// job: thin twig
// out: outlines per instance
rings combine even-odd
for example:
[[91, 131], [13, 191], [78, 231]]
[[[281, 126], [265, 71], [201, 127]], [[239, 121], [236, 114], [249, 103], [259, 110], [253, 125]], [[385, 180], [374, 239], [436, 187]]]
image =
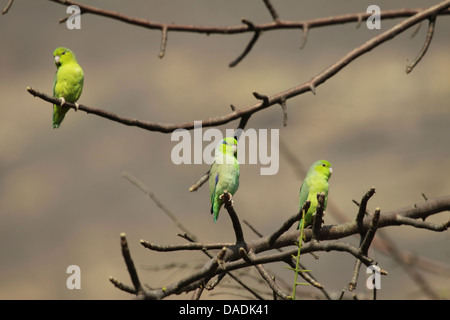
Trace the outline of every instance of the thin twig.
[[117, 288], [125, 292], [132, 294], [137, 294], [137, 291], [133, 288], [123, 283], [116, 279], [111, 276], [109, 279], [112, 284]]
[[[360, 249], [361, 253], [368, 255], [368, 250], [371, 244], [377, 229], [377, 226], [380, 215], [380, 209], [376, 208], [369, 226], [369, 227], [364, 236], [361, 232], [361, 238]], [[349, 290], [352, 291], [356, 288], [361, 264], [361, 260], [356, 260], [353, 274], [351, 282], [349, 284]], [[376, 190], [372, 187], [366, 194], [363, 198], [363, 203], [365, 201], [364, 208], [367, 202], [367, 201]], [[364, 206], [361, 204], [360, 208]], [[359, 213], [361, 213], [361, 209]], [[364, 211], [365, 214], [365, 208]], [[361, 224], [362, 227], [362, 221]]]
[[421, 28], [423, 22], [421, 22], [417, 24], [410, 36], [411, 39], [415, 37], [417, 35]]
[[286, 127], [287, 125], [287, 117], [288, 119], [287, 112], [287, 107], [286, 100], [282, 100], [280, 103], [283, 113], [283, 126]]
[[358, 226], [361, 230], [361, 232], [363, 232], [362, 230], [363, 220], [366, 214], [367, 206], [367, 204], [369, 200], [375, 193], [375, 187], [371, 187], [367, 193], [363, 196], [360, 204], [359, 205], [359, 210], [355, 219]]
[[[309, 26], [306, 22], [302, 28], [302, 41], [300, 47], [300, 49], [302, 49], [306, 46], [308, 34], [309, 32]], [[312, 90], [313, 94], [315, 94], [314, 90], [313, 92]]]
[[275, 22], [279, 22], [280, 20], [278, 14], [273, 6], [270, 1], [271, 0], [263, 0], [272, 17]]
[[204, 289], [204, 286], [201, 286], [195, 290], [193, 296], [192, 294], [191, 300], [199, 300], [202, 293]]
[[5, 7], [3, 8], [2, 13], [3, 15], [7, 13], [12, 5], [14, 0], [9, 0]]
[[155, 251], [166, 252], [174, 251], [189, 250], [208, 250], [219, 249], [230, 246], [234, 245], [234, 243], [223, 243], [205, 244], [194, 242], [175, 245], [162, 245], [149, 242], [144, 240], [140, 240], [141, 245], [148, 249]]
[[436, 18], [436, 16], [431, 16], [429, 19], [429, 23], [427, 35], [426, 40], [419, 54], [414, 60], [413, 62], [406, 67], [406, 72], [407, 74], [411, 72], [414, 68], [420, 61], [426, 53], [429, 47], [434, 33]]
[[268, 105], [269, 103], [269, 97], [267, 95], [261, 94], [255, 91], [252, 92], [252, 93], [255, 98], [259, 100], [262, 100], [263, 104], [264, 105]]
[[367, 255], [368, 254], [368, 250], [370, 246], [375, 235], [377, 229], [377, 225], [380, 217], [380, 208], [376, 208], [371, 221], [369, 227], [361, 244], [360, 245], [360, 249], [362, 253]]
[[134, 263], [131, 257], [130, 251], [128, 247], [128, 244], [126, 239], [126, 235], [122, 232], [120, 236], [121, 238], [121, 244], [122, 254], [125, 262], [136, 293], [137, 294], [143, 291]]
[[251, 50], [259, 38], [261, 33], [260, 31], [255, 31], [252, 37], [244, 50], [236, 59], [229, 63], [229, 67], [233, 67], [237, 65], [238, 63], [244, 59]]
[[161, 45], [160, 49], [159, 58], [163, 58], [165, 54], [166, 49], [167, 37], [168, 39], [167, 25], [164, 25], [162, 29], [161, 40]]
[[190, 192], [197, 191], [207, 180], [208, 182], [210, 170], [209, 170], [199, 178], [197, 182], [192, 185], [189, 189]]
[[403, 225], [408, 225], [413, 226], [416, 228], [421, 228], [425, 229], [439, 232], [446, 231], [450, 226], [450, 220], [440, 224], [435, 224], [430, 222], [424, 221], [402, 216], [398, 215], [400, 216], [397, 216], [397, 222]]

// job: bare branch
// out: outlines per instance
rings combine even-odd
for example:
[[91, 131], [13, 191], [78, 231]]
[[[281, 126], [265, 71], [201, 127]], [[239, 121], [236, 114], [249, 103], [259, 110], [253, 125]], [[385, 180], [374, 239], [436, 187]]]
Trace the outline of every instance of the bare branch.
[[[427, 200], [427, 201], [415, 204], [415, 205], [386, 212], [381, 216], [377, 224], [379, 228], [409, 224], [399, 217], [405, 217], [413, 219], [423, 219], [439, 212], [450, 210], [450, 195]], [[327, 225], [323, 226], [320, 232], [320, 240], [329, 240], [338, 239], [359, 233], [359, 229], [355, 221], [344, 223], [337, 225]], [[255, 254], [261, 251], [267, 250], [270, 248], [277, 248], [295, 244], [298, 238], [299, 232], [296, 230], [283, 233], [271, 245], [263, 239], [270, 239], [271, 235], [256, 242], [247, 242], [249, 248], [254, 249]], [[312, 229], [304, 229], [305, 241], [309, 241], [312, 237]], [[369, 229], [370, 220], [365, 218], [363, 225], [363, 230]], [[443, 231], [445, 228], [438, 228]], [[447, 226], [447, 222], [442, 225]]]
[[148, 249], [155, 251], [167, 252], [171, 251], [190, 250], [204, 250], [219, 249], [230, 246], [234, 245], [234, 243], [223, 243], [205, 244], [193, 242], [191, 243], [187, 243], [176, 245], [161, 245], [149, 242], [144, 240], [140, 240], [141, 245]]
[[358, 227], [362, 227], [363, 220], [366, 214], [367, 205], [368, 201], [375, 193], [375, 187], [371, 187], [370, 189], [363, 197], [360, 204], [358, 204], [359, 206], [359, 210], [355, 220], [358, 226]]
[[162, 29], [161, 40], [161, 45], [160, 52], [158, 56], [160, 57], [158, 58], [163, 58], [165, 53], [167, 40], [168, 36], [167, 33], [167, 25], [164, 25]]
[[[254, 30], [249, 29], [247, 25], [240, 25], [224, 27], [210, 26], [180, 25], [182, 24], [167, 24], [167, 31], [186, 32], [208, 34], [234, 34], [252, 32], [255, 30], [265, 31], [281, 29], [303, 29], [306, 24], [310, 28], [314, 28], [361, 21], [370, 17], [372, 13], [362, 12], [360, 13], [346, 14], [322, 18], [300, 21], [282, 21], [280, 20], [262, 24], [254, 25]], [[80, 8], [82, 13], [89, 13], [109, 18], [133, 25], [150, 29], [162, 30], [166, 24], [151, 21], [144, 19], [130, 17], [116, 12], [86, 5], [70, 0], [48, 0], [65, 6], [76, 5]], [[393, 19], [413, 16], [423, 11], [423, 8], [413, 8], [411, 9], [403, 9], [382, 11], [380, 15], [381, 19]], [[448, 6], [444, 4], [442, 8], [436, 12], [439, 15], [446, 15], [450, 14], [450, 10], [447, 10]]]
[[426, 40], [422, 49], [416, 59], [410, 64], [406, 67], [406, 72], [407, 74], [411, 72], [414, 68], [420, 61], [423, 57], [427, 51], [432, 39], [434, 33], [436, 18], [436, 16], [433, 16], [429, 18], [429, 25]]
[[228, 212], [230, 216], [233, 226], [235, 232], [236, 240], [236, 244], [243, 243], [245, 243], [242, 228], [237, 215], [233, 207], [231, 194], [226, 191], [221, 195], [223, 197], [224, 201], [224, 206]]
[[286, 127], [287, 125], [287, 107], [286, 100], [282, 100], [280, 103], [283, 113], [283, 126]]
[[110, 276], [109, 280], [115, 287], [123, 291], [128, 293], [137, 295], [138, 293], [135, 289], [125, 284], [124, 284], [111, 276]]
[[377, 226], [380, 216], [380, 208], [376, 208], [375, 212], [374, 213], [368, 229], [362, 242], [360, 246], [360, 249], [362, 253], [367, 254], [371, 243], [375, 235], [376, 229], [377, 231]]
[[190, 192], [197, 191], [207, 180], [208, 182], [210, 170], [208, 170], [205, 174], [201, 176], [197, 182], [189, 188], [189, 189]]
[[7, 13], [12, 5], [14, 0], [8, 0], [8, 2], [4, 8], [3, 7], [2, 13], [3, 15]]
[[[363, 237], [363, 233], [360, 233], [361, 235], [360, 252], [366, 255], [368, 254], [368, 250], [376, 233], [378, 221], [380, 216], [380, 209], [376, 208], [369, 226], [369, 228]], [[349, 290], [353, 291], [356, 287], [359, 274], [361, 262], [360, 260], [356, 260], [352, 279], [349, 285]], [[363, 198], [364, 205], [361, 204], [358, 214], [359, 217], [363, 211], [362, 217], [365, 213], [365, 208], [367, 201], [376, 190], [372, 187], [366, 194]], [[364, 206], [364, 208], [362, 211], [361, 208]], [[362, 220], [360, 222], [362, 225]]]
[[271, 0], [263, 0], [272, 17], [275, 22], [279, 22], [280, 20], [278, 14], [273, 6], [270, 1]]
[[434, 231], [440, 232], [445, 231], [450, 227], [450, 220], [441, 224], [436, 224], [429, 222], [424, 221], [398, 215], [396, 218], [397, 221], [404, 225], [408, 225], [413, 226], [416, 228], [421, 228], [429, 230]]
[[[278, 93], [269, 97], [261, 102], [236, 110], [226, 115], [203, 120], [202, 127], [209, 127], [221, 125], [242, 117], [251, 115], [262, 110], [308, 91], [315, 92], [315, 88], [336, 74], [351, 62], [362, 55], [399, 34], [413, 25], [423, 20], [436, 15], [450, 6], [450, 0], [447, 0], [420, 12], [398, 24], [377, 36], [372, 38], [362, 45], [352, 50], [339, 60], [314, 77], [309, 81], [305, 83]], [[167, 124], [157, 123], [122, 117], [110, 112], [82, 105], [79, 105], [79, 110], [94, 114], [128, 126], [134, 126], [151, 131], [155, 131], [165, 133], [170, 133], [177, 129], [185, 129], [190, 130], [194, 129], [194, 121], [185, 123], [175, 124]], [[29, 93], [53, 104], [60, 105], [60, 101], [55, 98], [39, 92], [29, 87], [27, 89]], [[65, 105], [71, 108], [76, 108], [74, 104], [67, 102]], [[73, 2], [66, 0], [64, 4]], [[169, 31], [171, 26], [167, 26]], [[60, 2], [55, 0], [49, 0], [51, 1]]]
[[290, 217], [289, 219], [284, 222], [282, 226], [271, 235], [268, 238], [268, 244], [270, 248], [276, 240], [285, 232], [297, 221], [299, 221], [302, 215], [302, 212], [307, 212], [310, 206], [310, 202], [311, 201], [307, 200], [300, 211], [296, 214]]
[[[306, 22], [302, 28], [302, 41], [300, 47], [300, 49], [303, 49], [306, 45], [307, 39], [309, 32], [309, 26]], [[314, 90], [313, 93], [315, 94]]]
[[244, 59], [251, 50], [259, 38], [261, 32], [260, 30], [256, 30], [254, 24], [248, 20], [242, 19], [242, 22], [246, 24], [248, 26], [249, 30], [255, 30], [254, 32], [253, 36], [249, 42], [244, 50], [236, 59], [229, 63], [229, 67], [233, 67], [237, 65], [238, 63]]
[[121, 239], [121, 244], [122, 254], [132, 281], [135, 290], [134, 290], [136, 294], [138, 294], [143, 291], [142, 287], [140, 283], [134, 263], [131, 257], [130, 251], [128, 247], [128, 245], [125, 234], [123, 233], [120, 235]]
[[269, 100], [268, 96], [267, 96], [263, 94], [261, 94], [255, 91], [252, 92], [252, 93], [255, 98], [259, 100], [262, 100], [263, 104], [264, 105], [265, 105], [269, 104]]
[[[297, 252], [297, 248], [287, 251], [259, 256], [255, 254], [273, 248], [284, 247], [295, 244], [298, 239], [299, 231], [294, 231], [283, 233], [270, 248], [268, 244], [268, 237], [247, 242], [245, 252], [253, 252], [256, 256], [243, 260], [242, 256], [243, 244], [234, 244], [222, 249], [217, 256], [205, 264], [201, 270], [170, 285], [159, 289], [147, 290], [143, 293], [145, 298], [154, 298], [159, 299], [171, 294], [196, 290], [200, 285], [204, 285], [212, 276], [253, 265], [263, 264], [280, 261], [286, 261]], [[320, 251], [340, 251], [349, 253], [368, 266], [376, 263], [360, 250], [362, 249], [336, 239], [359, 233], [359, 229], [355, 221], [336, 226], [324, 226], [320, 232], [321, 242], [313, 241], [306, 243], [302, 246], [302, 254]], [[379, 217], [378, 224], [374, 218], [366, 219], [363, 223], [363, 228], [367, 230], [384, 227], [403, 224], [402, 219], [398, 220], [398, 216], [413, 219], [420, 219], [441, 211], [450, 210], [450, 196], [427, 200], [427, 201], [408, 207], [388, 212]], [[305, 230], [305, 241], [312, 239], [312, 230]]]
[[191, 300], [199, 300], [202, 293], [204, 289], [204, 286], [201, 286], [195, 290], [193, 296], [192, 294]]
[[316, 210], [313, 221], [312, 230], [313, 235], [312, 238], [314, 240], [319, 240], [318, 238], [319, 234], [323, 221], [324, 207], [325, 197], [325, 193], [321, 193], [317, 194], [317, 198], [318, 202]]

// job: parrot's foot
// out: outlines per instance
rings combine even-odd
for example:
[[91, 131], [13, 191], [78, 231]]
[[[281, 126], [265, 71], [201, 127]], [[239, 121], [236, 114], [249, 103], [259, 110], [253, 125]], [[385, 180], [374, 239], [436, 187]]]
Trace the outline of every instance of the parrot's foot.
[[65, 100], [62, 96], [61, 98], [59, 98], [61, 108], [65, 103]]
[[230, 193], [226, 190], [218, 197], [221, 199], [223, 199], [223, 197], [228, 197], [231, 201], [232, 199], [232, 194]]
[[75, 111], [78, 111], [79, 107], [79, 104], [75, 103], [74, 102], [75, 107]]
[[226, 204], [231, 204], [231, 206], [233, 205], [232, 194], [230, 193], [226, 190], [219, 196], [219, 199], [224, 200], [225, 204], [226, 207], [228, 205]]

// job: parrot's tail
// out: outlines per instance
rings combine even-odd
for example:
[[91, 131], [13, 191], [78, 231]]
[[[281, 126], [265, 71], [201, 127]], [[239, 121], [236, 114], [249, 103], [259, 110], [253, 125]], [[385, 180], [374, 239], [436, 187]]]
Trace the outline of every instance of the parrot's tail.
[[68, 107], [61, 107], [57, 105], [54, 105], [53, 108], [53, 128], [59, 128], [65, 116], [65, 115], [70, 108]]
[[219, 214], [220, 207], [219, 205], [218, 209], [216, 204], [217, 204], [215, 200], [215, 192], [211, 198], [211, 207], [210, 211], [214, 216], [214, 222], [216, 222], [218, 218]]

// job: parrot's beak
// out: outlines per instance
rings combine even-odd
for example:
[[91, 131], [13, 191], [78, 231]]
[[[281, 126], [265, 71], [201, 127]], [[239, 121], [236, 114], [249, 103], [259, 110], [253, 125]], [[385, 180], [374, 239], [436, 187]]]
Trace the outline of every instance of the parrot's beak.
[[55, 55], [54, 61], [55, 59], [55, 64], [57, 65], [61, 64], [59, 63], [60, 59], [60, 57], [58, 54], [56, 57]]
[[333, 171], [331, 167], [329, 168], [330, 176], [331, 176]]

